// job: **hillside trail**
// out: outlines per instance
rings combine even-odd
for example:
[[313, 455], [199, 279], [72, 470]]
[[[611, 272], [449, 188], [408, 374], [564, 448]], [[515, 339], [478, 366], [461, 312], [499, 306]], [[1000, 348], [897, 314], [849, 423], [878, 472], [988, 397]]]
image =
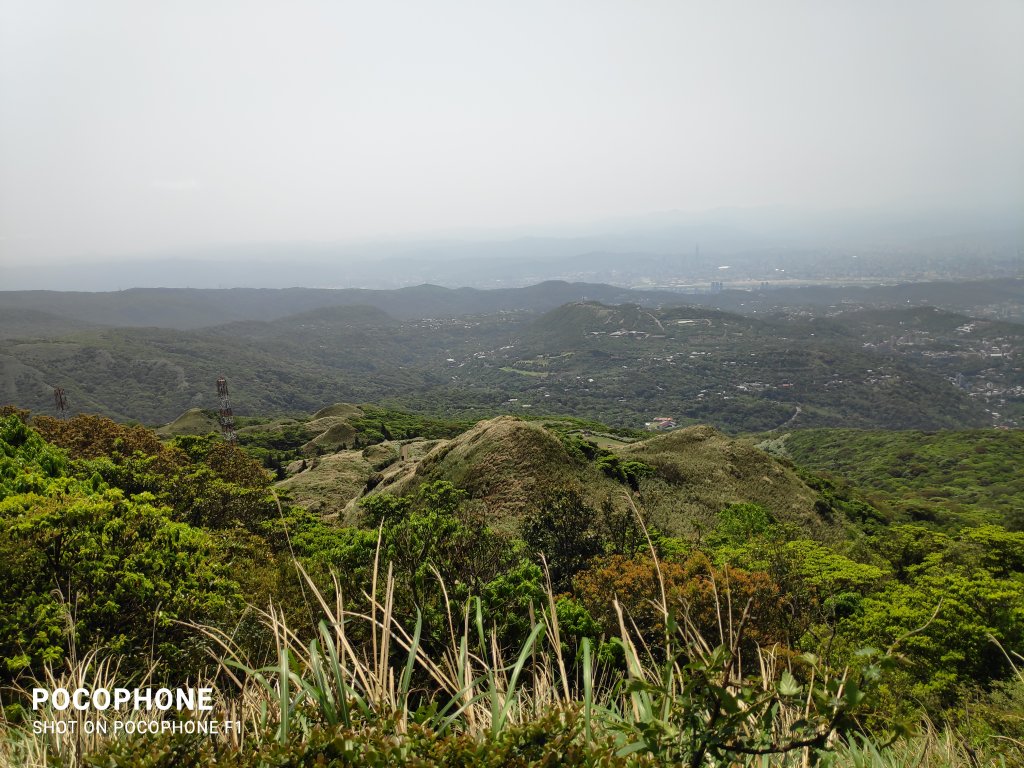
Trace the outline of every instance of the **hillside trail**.
[[650, 317], [657, 326], [662, 332], [666, 332], [664, 327], [658, 318], [651, 313], [644, 313], [649, 317]]
[[792, 425], [802, 412], [802, 408], [800, 405], [796, 405], [794, 413], [784, 422], [770, 431], [774, 433], [787, 428]]

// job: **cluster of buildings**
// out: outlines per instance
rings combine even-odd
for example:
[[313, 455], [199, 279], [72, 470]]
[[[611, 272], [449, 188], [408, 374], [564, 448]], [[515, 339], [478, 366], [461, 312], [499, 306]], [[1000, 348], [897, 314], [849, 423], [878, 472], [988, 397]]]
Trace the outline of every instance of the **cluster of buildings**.
[[663, 417], [656, 417], [649, 422], [645, 422], [645, 428], [651, 431], [665, 431], [677, 428], [676, 420], [672, 417]]

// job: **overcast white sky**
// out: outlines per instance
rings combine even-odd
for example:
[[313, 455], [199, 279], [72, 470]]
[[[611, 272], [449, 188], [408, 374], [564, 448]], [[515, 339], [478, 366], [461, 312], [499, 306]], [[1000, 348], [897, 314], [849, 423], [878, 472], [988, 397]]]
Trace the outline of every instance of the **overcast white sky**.
[[1024, 207], [1024, 0], [670, 1], [418, 1], [208, 0], [0, 0], [0, 264], [85, 259], [214, 243], [339, 240], [470, 227], [526, 227], [664, 210], [781, 204], [818, 207], [903, 206]]

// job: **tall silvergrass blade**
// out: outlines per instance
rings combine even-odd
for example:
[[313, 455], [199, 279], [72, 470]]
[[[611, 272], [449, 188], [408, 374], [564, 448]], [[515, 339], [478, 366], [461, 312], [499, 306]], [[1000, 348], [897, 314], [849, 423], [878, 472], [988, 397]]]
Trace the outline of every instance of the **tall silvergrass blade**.
[[278, 646], [279, 666], [278, 680], [280, 716], [279, 735], [279, 741], [284, 742], [288, 739], [291, 716], [291, 707], [289, 690], [290, 670], [287, 645], [284, 641], [280, 641]]
[[461, 684], [459, 691], [459, 695], [464, 698], [467, 702], [473, 698], [472, 669], [471, 671], [467, 637], [465, 633], [460, 640], [459, 645], [459, 653], [457, 667], [457, 678]]
[[378, 531], [378, 537], [374, 555], [371, 582], [370, 607], [372, 653], [375, 660], [379, 658], [377, 643], [377, 638], [376, 627], [377, 623], [376, 614], [378, 604], [377, 599], [377, 586], [379, 570], [381, 548], [383, 539], [383, 531], [384, 521], [381, 520]]
[[634, 722], [641, 722], [650, 718], [650, 697], [643, 689], [642, 683], [646, 682], [646, 676], [629, 633], [626, 629], [622, 608], [617, 598], [612, 601], [618, 619], [627, 667], [627, 673], [630, 683], [627, 687], [629, 693], [633, 711]]
[[[459, 657], [458, 642], [458, 635], [454, 628], [453, 612], [449, 595], [444, 579], [438, 568], [431, 563], [430, 567], [437, 580], [441, 590], [445, 609], [445, 615], [448, 625], [450, 645], [450, 657], [448, 649], [444, 654], [444, 661], [448, 663], [450, 669], [454, 670], [457, 665], [452, 662]], [[461, 682], [456, 673], [456, 685], [450, 687], [451, 690], [458, 689]]]
[[381, 643], [380, 656], [378, 660], [378, 672], [377, 679], [379, 687], [378, 697], [380, 701], [387, 701], [393, 709], [396, 705], [393, 688], [389, 683], [392, 669], [390, 662], [390, 652], [391, 646], [394, 604], [393, 600], [395, 584], [393, 572], [393, 564], [389, 561], [386, 581], [385, 602], [380, 626], [381, 636]]
[[263, 698], [260, 702], [260, 715], [259, 720], [260, 732], [265, 732], [269, 724], [270, 717], [269, 706], [269, 701]]
[[407, 717], [409, 706], [409, 695], [414, 667], [420, 644], [423, 620], [421, 612], [417, 609], [417, 616], [411, 648], [409, 649], [407, 661], [400, 679], [398, 709]]
[[257, 727], [259, 732], [265, 732], [269, 727], [271, 719], [271, 704], [275, 705], [279, 712], [283, 711], [283, 703], [280, 696], [280, 686], [275, 686], [266, 676], [264, 672], [278, 673], [279, 667], [268, 667], [261, 669], [253, 669], [234, 659], [225, 659], [222, 663], [227, 666], [240, 670], [248, 680], [254, 681], [264, 693], [259, 702], [259, 716], [257, 720]]
[[474, 615], [474, 626], [477, 631], [477, 635], [482, 655], [485, 654], [486, 643], [484, 626], [482, 612], [482, 601], [478, 598], [473, 598], [473, 603], [475, 608]]
[[464, 686], [454, 692], [449, 700], [436, 714], [433, 727], [437, 734], [444, 734], [464, 715], [466, 715], [468, 731], [473, 732], [476, 719], [473, 715], [476, 705], [482, 702], [490, 697], [490, 689], [480, 691], [474, 694], [474, 690], [481, 688], [486, 679], [486, 673], [474, 679], [467, 680]]
[[[501, 696], [495, 673], [495, 664], [484, 664], [484, 673], [483, 677], [487, 683], [487, 688], [486, 692], [490, 701], [490, 710], [492, 727], [500, 719], [501, 703]], [[474, 625], [476, 629], [481, 658], [486, 659], [486, 643], [482, 612], [482, 601], [478, 598], [474, 598]]]
[[308, 661], [314, 679], [310, 682], [294, 676], [293, 682], [302, 689], [315, 705], [322, 718], [331, 726], [342, 724], [350, 728], [352, 724], [349, 703], [350, 697], [366, 719], [370, 720], [372, 713], [364, 699], [347, 685], [344, 671], [338, 663], [336, 655], [330, 645], [326, 645], [326, 654], [319, 649], [319, 641], [313, 640]]
[[436, 578], [442, 593], [445, 608], [445, 612], [448, 624], [450, 638], [454, 639], [457, 636], [455, 632], [449, 595], [443, 576], [435, 565], [432, 563], [428, 566]]
[[339, 719], [336, 704], [333, 693], [332, 686], [327, 679], [321, 660], [322, 656], [318, 647], [318, 640], [314, 638], [309, 647], [309, 659], [313, 680], [306, 685], [306, 690], [313, 698], [322, 717], [328, 724], [333, 726], [337, 724]]
[[[458, 697], [453, 697], [446, 706], [438, 714], [438, 720], [435, 731], [440, 735], [447, 733], [454, 723], [464, 714], [472, 711], [473, 707], [488, 697], [488, 692], [483, 691], [462, 702], [462, 704], [451, 714], [446, 717], [444, 716], [448, 709], [461, 701], [462, 691]], [[482, 681], [478, 680], [473, 682], [474, 686]]]
[[565, 702], [569, 702], [571, 698], [568, 685], [568, 677], [561, 648], [559, 625], [553, 589], [548, 564], [542, 552], [541, 559], [545, 576], [550, 617], [550, 628], [551, 646], [558, 664]]
[[330, 641], [329, 630], [325, 622], [321, 622], [321, 634], [331, 667], [332, 673], [337, 681], [338, 695], [338, 710], [342, 723], [348, 728], [352, 728], [352, 721], [349, 703], [350, 696], [365, 717], [369, 717], [369, 709], [363, 698], [358, 695], [347, 679], [347, 671], [340, 661], [337, 650], [334, 643]]
[[588, 746], [593, 740], [592, 724], [593, 708], [593, 673], [590, 656], [591, 648], [591, 642], [589, 638], [583, 638], [581, 642], [583, 665], [584, 707], [584, 729], [585, 739]]
[[667, 721], [670, 719], [674, 697], [676, 693], [675, 686], [675, 671], [673, 659], [666, 659], [663, 663], [661, 669], [661, 686], [666, 695], [661, 696], [661, 705], [660, 719]]
[[[504, 658], [501, 652], [496, 631], [492, 629], [490, 636], [490, 658], [489, 663], [491, 667], [504, 673], [506, 666], [504, 662]], [[507, 680], [503, 681], [507, 690]]]
[[499, 734], [504, 726], [517, 693], [518, 680], [527, 659], [531, 654], [543, 625], [538, 624], [532, 631], [520, 653], [516, 664], [509, 679], [505, 694], [505, 705], [501, 707], [496, 721], [492, 719], [492, 733]]

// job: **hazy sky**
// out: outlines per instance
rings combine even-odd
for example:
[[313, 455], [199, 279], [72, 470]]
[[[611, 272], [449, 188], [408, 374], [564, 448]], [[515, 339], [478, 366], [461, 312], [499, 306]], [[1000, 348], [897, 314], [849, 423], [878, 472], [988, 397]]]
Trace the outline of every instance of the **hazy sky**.
[[0, 0], [0, 265], [108, 256], [213, 243], [338, 240], [470, 227], [520, 227], [665, 210], [779, 204], [826, 207], [875, 205], [1005, 207], [1024, 202], [1024, 0], [813, 0], [809, 2], [598, 0], [421, 1], [203, 0]]

